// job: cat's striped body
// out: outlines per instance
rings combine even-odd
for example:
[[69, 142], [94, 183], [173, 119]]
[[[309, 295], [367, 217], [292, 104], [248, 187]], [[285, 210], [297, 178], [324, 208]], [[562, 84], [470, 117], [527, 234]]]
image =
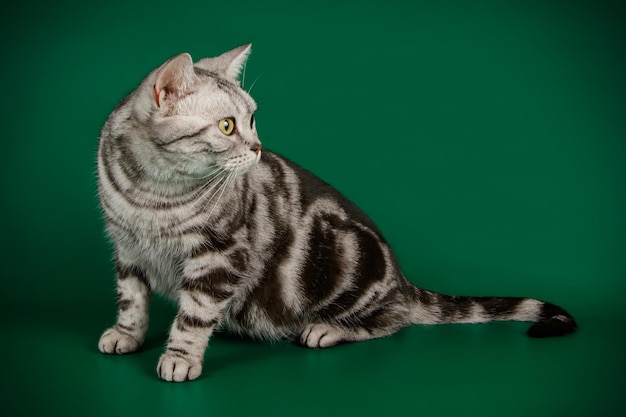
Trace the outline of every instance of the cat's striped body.
[[117, 107], [103, 128], [99, 152], [99, 190], [109, 233], [116, 247], [120, 315], [117, 324], [102, 336], [99, 349], [107, 353], [124, 353], [139, 348], [147, 330], [149, 297], [153, 290], [176, 300], [180, 309], [170, 333], [167, 350], [159, 364], [159, 375], [166, 380], [195, 379], [201, 372], [203, 354], [211, 332], [217, 327], [263, 339], [291, 339], [313, 348], [389, 335], [412, 323], [485, 322], [495, 320], [519, 320], [539, 322], [531, 328], [532, 336], [547, 336], [569, 333], [576, 328], [572, 317], [558, 307], [532, 299], [451, 297], [416, 288], [405, 279], [392, 252], [374, 224], [359, 209], [314, 175], [277, 155], [264, 150], [262, 157], [252, 115], [257, 104], [232, 81], [250, 48], [244, 47], [190, 68], [188, 59], [178, 57], [157, 70], [130, 96]]

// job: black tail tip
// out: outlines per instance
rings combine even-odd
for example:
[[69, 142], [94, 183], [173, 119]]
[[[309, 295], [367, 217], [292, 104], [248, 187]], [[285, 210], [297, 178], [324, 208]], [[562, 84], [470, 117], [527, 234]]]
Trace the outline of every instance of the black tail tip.
[[575, 332], [577, 328], [577, 324], [571, 316], [567, 315], [556, 315], [551, 317], [541, 320], [530, 327], [527, 332], [528, 336], [534, 338], [540, 338], [564, 336]]

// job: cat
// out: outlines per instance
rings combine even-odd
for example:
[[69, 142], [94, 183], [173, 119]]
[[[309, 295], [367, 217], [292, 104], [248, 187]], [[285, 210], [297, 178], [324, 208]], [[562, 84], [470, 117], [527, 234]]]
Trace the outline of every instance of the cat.
[[240, 87], [239, 76], [252, 47], [246, 44], [216, 57], [194, 61], [186, 52], [172, 58], [149, 74], [138, 87], [117, 105], [102, 128], [98, 152], [98, 191], [108, 234], [114, 245], [119, 311], [116, 324], [101, 335], [98, 348], [106, 354], [124, 354], [140, 349], [148, 327], [148, 310], [153, 291], [177, 302], [178, 310], [157, 369], [158, 377], [168, 381], [194, 380], [201, 375], [205, 350], [212, 332], [218, 328], [264, 340], [291, 340], [313, 349], [388, 336], [411, 324], [472, 323], [507, 320], [535, 322], [527, 332], [532, 337], [560, 336], [574, 332], [578, 328], [572, 316], [556, 305], [530, 298], [449, 296], [418, 288], [405, 278], [387, 242], [372, 221], [356, 206], [318, 177], [275, 153], [263, 149], [257, 134], [254, 114], [258, 104]]

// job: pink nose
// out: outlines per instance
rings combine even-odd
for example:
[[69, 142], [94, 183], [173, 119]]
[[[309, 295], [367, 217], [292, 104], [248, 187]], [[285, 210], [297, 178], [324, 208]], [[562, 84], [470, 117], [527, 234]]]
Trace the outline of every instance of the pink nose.
[[262, 147], [260, 143], [258, 144], [254, 144], [250, 149], [257, 154], [259, 154], [261, 151]]

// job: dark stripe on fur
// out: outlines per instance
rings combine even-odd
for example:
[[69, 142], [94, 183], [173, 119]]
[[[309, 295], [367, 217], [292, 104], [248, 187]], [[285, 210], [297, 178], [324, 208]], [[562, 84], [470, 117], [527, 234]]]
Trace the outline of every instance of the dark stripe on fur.
[[[355, 306], [371, 286], [377, 282], [382, 281], [385, 277], [386, 270], [385, 261], [379, 242], [371, 233], [360, 229], [355, 229], [357, 232], [359, 251], [359, 258], [352, 286], [339, 295], [329, 303], [320, 311], [317, 314], [322, 321], [333, 320], [338, 316], [354, 310]], [[336, 222], [333, 227], [340, 227]], [[353, 311], [356, 315], [359, 311]]]
[[270, 321], [277, 326], [288, 326], [292, 325], [295, 319], [295, 315], [285, 304], [280, 296], [282, 292], [279, 273], [279, 269], [283, 262], [289, 259], [289, 249], [293, 243], [294, 239], [293, 233], [289, 228], [278, 232], [278, 237], [275, 241], [275, 245], [272, 251], [274, 255], [270, 262], [267, 263], [261, 279], [248, 296], [245, 303], [240, 311], [236, 313], [236, 318], [239, 323], [246, 323], [252, 321], [249, 317], [252, 307], [257, 307], [265, 311]]
[[202, 277], [190, 280], [186, 280], [183, 282], [182, 289], [191, 293], [198, 292], [206, 294], [210, 296], [219, 302], [229, 298], [233, 293], [233, 286], [237, 284], [240, 278], [222, 267], [214, 270]]
[[[118, 159], [119, 165], [121, 169], [124, 174], [132, 183], [140, 185], [140, 180], [145, 176], [143, 169], [140, 162], [136, 160], [135, 156], [130, 150], [127, 146], [118, 146], [116, 151], [120, 152], [120, 158]], [[127, 139], [123, 137], [116, 137], [115, 140], [118, 143], [122, 142]]]
[[360, 230], [358, 234], [360, 254], [358, 272], [358, 278], [359, 288], [363, 289], [367, 288], [375, 282], [382, 280], [385, 276], [387, 267], [384, 254], [381, 248], [381, 242], [379, 237], [368, 231]]
[[505, 320], [511, 318], [515, 313], [520, 304], [526, 298], [516, 297], [483, 297], [461, 296], [451, 296], [422, 290], [417, 292], [419, 301], [429, 301], [423, 305], [431, 305], [439, 310], [439, 319], [442, 323], [462, 321], [472, 315], [472, 307], [476, 304], [480, 305], [488, 319], [493, 320]]
[[[106, 177], [111, 187], [131, 206], [158, 210], [166, 210], [182, 206], [188, 204], [198, 198], [197, 190], [192, 186], [188, 189], [175, 194], [171, 194], [166, 197], [159, 194], [154, 194], [151, 189], [145, 188], [142, 185], [144, 175], [140, 165], [135, 159], [131, 152], [123, 145], [115, 146], [111, 143], [105, 143], [101, 149], [102, 155], [101, 159]], [[118, 161], [119, 168], [127, 179], [134, 185], [133, 190], [124, 190], [113, 172], [113, 168], [111, 164], [113, 160]], [[137, 200], [135, 196], [139, 192], [143, 193], [141, 198]], [[117, 151], [121, 154], [116, 159], [114, 155]], [[111, 211], [115, 212], [115, 208], [110, 208]], [[106, 201], [102, 197], [100, 201]], [[119, 142], [122, 139], [116, 138]]]
[[[208, 328], [212, 327], [216, 325], [218, 321], [217, 319], [205, 320], [195, 316], [191, 316], [184, 313], [179, 313], [177, 316], [177, 320], [186, 328]], [[179, 328], [180, 331], [185, 331], [186, 329]]]
[[121, 294], [118, 301], [118, 306], [121, 311], [127, 311], [133, 303], [132, 300], [122, 298]]
[[416, 287], [412, 287], [416, 301], [426, 307], [436, 303], [438, 298], [438, 294], [434, 292]]
[[[195, 138], [197, 136], [204, 134], [210, 127], [210, 125], [201, 128], [197, 130], [197, 131], [193, 133], [180, 136], [166, 142], [158, 143], [157, 146], [166, 152], [172, 152], [167, 149], [168, 146], [181, 141]], [[173, 153], [178, 153], [177, 151]]]
[[309, 299], [317, 303], [324, 300], [334, 293], [338, 285], [341, 284], [342, 266], [341, 258], [344, 256], [342, 247], [338, 245], [337, 236], [338, 230], [332, 227], [330, 223], [319, 217], [315, 219], [309, 238], [309, 248], [302, 272], [302, 283], [304, 292]]
[[134, 332], [135, 328], [130, 326], [127, 326], [123, 324], [118, 323], [114, 326], [119, 330], [117, 331], [122, 331], [122, 333], [130, 333]]
[[208, 225], [198, 231], [204, 238], [204, 240], [202, 244], [194, 248], [191, 254], [192, 259], [205, 255], [210, 252], [223, 252], [232, 247], [236, 243], [231, 235], [218, 234]]
[[379, 232], [378, 229], [371, 219], [357, 206], [326, 182], [307, 170], [277, 154], [265, 151], [263, 161], [269, 165], [278, 163], [271, 160], [268, 156], [275, 159], [279, 159], [286, 164], [286, 166], [294, 172], [300, 180], [300, 184], [307, 185], [300, 188], [300, 200], [304, 212], [311, 205], [321, 198], [329, 198], [335, 201], [344, 209], [355, 224], [360, 224], [365, 226], [376, 233], [382, 244], [386, 242], [384, 238]]
[[174, 347], [167, 347], [167, 350], [177, 355], [183, 356], [187, 356], [189, 354], [188, 351], [182, 348]]
[[519, 306], [525, 299], [520, 297], [470, 297], [475, 301], [481, 305], [490, 316], [500, 319], [508, 317], [514, 314]]
[[242, 91], [238, 84], [233, 83], [225, 79], [218, 74], [214, 72], [199, 68], [195, 66], [194, 69], [196, 75], [205, 77], [214, 81], [219, 89], [223, 91], [228, 95], [232, 97], [236, 97], [236, 100], [232, 100], [234, 104], [242, 104], [245, 106], [245, 110], [249, 113], [252, 113], [254, 109], [249, 106], [248, 101], [242, 93]]
[[122, 265], [118, 260], [116, 263], [116, 271], [118, 279], [122, 280], [126, 279], [130, 277], [135, 277], [137, 278], [149, 288], [149, 281], [146, 275], [142, 269], [136, 266], [130, 266]]
[[267, 189], [265, 195], [273, 197], [275, 201], [278, 194], [282, 194], [286, 201], [290, 201], [290, 187], [285, 183], [286, 174], [279, 158], [269, 152], [264, 155], [264, 164], [271, 170], [273, 180], [272, 182], [264, 185]]

